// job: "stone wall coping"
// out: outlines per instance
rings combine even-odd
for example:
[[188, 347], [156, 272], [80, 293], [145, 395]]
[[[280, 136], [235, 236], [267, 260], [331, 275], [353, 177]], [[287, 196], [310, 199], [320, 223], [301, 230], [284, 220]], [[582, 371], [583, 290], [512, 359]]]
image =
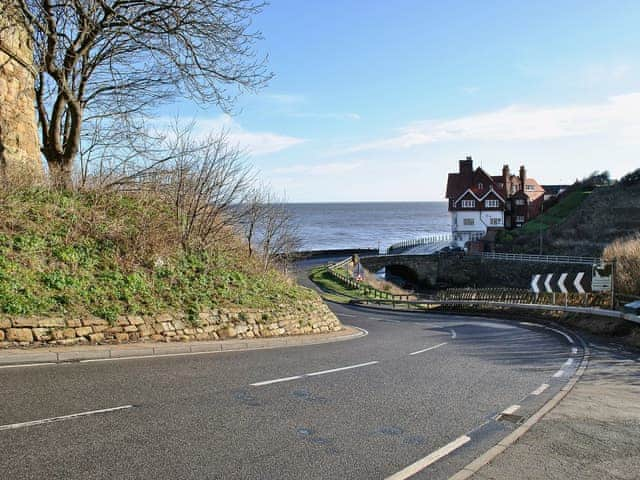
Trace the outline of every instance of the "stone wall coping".
[[367, 331], [351, 326], [344, 326], [340, 331], [283, 337], [258, 338], [253, 339], [206, 341], [174, 343], [156, 342], [147, 342], [132, 344], [109, 345], [57, 346], [34, 348], [0, 350], [0, 368], [17, 367], [38, 364], [46, 365], [56, 363], [99, 361], [153, 357], [205, 354], [228, 351], [241, 351], [311, 345], [349, 340], [367, 335]]

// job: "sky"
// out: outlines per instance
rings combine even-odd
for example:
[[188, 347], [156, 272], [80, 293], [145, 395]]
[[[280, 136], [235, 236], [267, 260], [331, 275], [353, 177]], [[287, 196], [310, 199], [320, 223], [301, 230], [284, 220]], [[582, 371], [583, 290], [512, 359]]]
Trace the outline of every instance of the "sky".
[[447, 172], [457, 170], [457, 161], [469, 155], [488, 172], [497, 176], [505, 163], [515, 170], [524, 163], [529, 174], [543, 184], [569, 183], [594, 171], [609, 170], [615, 179], [640, 165], [640, 1], [483, 1], [273, 0], [253, 22], [264, 38], [255, 47], [267, 57], [274, 78], [261, 92], [242, 94], [230, 116], [214, 106], [177, 105], [180, 115], [195, 120], [201, 133], [226, 127], [232, 140], [247, 152], [248, 159], [274, 191], [293, 202], [352, 201], [443, 201]]

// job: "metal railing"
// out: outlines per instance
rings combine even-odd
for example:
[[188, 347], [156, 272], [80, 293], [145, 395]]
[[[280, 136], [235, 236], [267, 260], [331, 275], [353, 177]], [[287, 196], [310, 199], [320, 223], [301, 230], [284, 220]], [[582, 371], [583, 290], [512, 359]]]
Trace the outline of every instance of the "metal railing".
[[550, 255], [522, 254], [501, 253], [489, 252], [475, 252], [471, 254], [490, 259], [516, 261], [520, 261], [544, 263], [557, 263], [570, 264], [593, 265], [602, 263], [602, 258], [590, 257], [572, 256]]
[[384, 254], [389, 254], [395, 251], [402, 251], [421, 246], [437, 245], [438, 244], [452, 241], [452, 237], [451, 234], [442, 234], [415, 239], [403, 241], [393, 244], [387, 248]]

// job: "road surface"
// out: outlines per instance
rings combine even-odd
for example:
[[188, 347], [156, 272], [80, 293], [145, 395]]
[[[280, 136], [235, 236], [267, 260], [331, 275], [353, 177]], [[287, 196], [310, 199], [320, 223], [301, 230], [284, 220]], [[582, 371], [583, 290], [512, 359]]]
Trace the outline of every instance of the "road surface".
[[[367, 330], [369, 335], [354, 340], [310, 346], [180, 357], [119, 360], [1, 369], [2, 399], [0, 406], [0, 473], [10, 479], [138, 479], [253, 478], [257, 479], [384, 478], [447, 478], [507, 435], [521, 418], [533, 413], [562, 387], [580, 363], [583, 353], [579, 342], [570, 336], [529, 324], [457, 317], [375, 311], [343, 306], [331, 306], [343, 322]], [[504, 420], [495, 420], [502, 411], [509, 413]]]

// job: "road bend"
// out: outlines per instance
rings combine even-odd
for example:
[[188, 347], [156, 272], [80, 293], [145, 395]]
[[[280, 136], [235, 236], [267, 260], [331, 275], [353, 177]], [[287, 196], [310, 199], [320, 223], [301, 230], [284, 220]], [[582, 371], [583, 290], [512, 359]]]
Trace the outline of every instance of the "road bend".
[[0, 477], [14, 479], [203, 479], [325, 479], [448, 478], [513, 430], [561, 389], [579, 366], [583, 355], [581, 343], [566, 333], [524, 323], [476, 318], [379, 311], [347, 306], [331, 306], [343, 322], [366, 330], [369, 335], [348, 341], [300, 347], [163, 358], [142, 358], [0, 369], [2, 396], [0, 407]]

